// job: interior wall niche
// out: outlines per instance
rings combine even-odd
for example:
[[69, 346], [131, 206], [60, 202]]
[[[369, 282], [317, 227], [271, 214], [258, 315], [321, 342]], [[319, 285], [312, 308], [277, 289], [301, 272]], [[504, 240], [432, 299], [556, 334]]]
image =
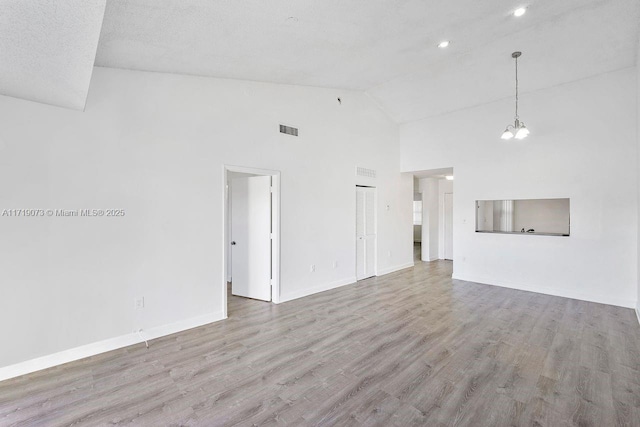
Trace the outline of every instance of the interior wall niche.
[[510, 200], [476, 200], [476, 232], [491, 233], [561, 236], [570, 236], [570, 198], [558, 198], [556, 199], [532, 199]]

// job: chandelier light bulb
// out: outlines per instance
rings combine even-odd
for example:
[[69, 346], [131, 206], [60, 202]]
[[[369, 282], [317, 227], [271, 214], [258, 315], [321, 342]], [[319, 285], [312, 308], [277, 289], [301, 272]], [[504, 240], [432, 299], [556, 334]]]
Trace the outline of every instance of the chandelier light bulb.
[[529, 131], [524, 124], [525, 123], [522, 123], [520, 128], [518, 129], [516, 133], [515, 138], [520, 140], [526, 138], [529, 134], [530, 133]]
[[523, 16], [526, 12], [526, 8], [525, 7], [521, 7], [517, 9], [513, 12], [513, 14], [515, 17], [519, 17]]
[[514, 134], [508, 129], [510, 128], [506, 128], [504, 132], [501, 137], [504, 140], [508, 140], [514, 137]]

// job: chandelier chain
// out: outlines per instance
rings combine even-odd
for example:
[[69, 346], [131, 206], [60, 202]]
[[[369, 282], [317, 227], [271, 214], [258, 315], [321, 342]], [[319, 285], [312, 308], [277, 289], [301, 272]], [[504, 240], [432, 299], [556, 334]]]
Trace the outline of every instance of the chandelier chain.
[[518, 88], [519, 84], [518, 79], [518, 57], [515, 57], [515, 76], [516, 88], [515, 101], [516, 99], [515, 108], [515, 119], [517, 120], [519, 119], [518, 112], [518, 108], [519, 92]]
[[524, 123], [519, 120], [519, 86], [518, 59], [523, 53], [519, 51], [515, 51], [510, 55], [515, 61], [515, 119], [513, 123], [507, 125], [501, 137], [502, 139], [507, 140], [514, 138], [518, 140], [521, 140], [527, 137], [530, 133]]

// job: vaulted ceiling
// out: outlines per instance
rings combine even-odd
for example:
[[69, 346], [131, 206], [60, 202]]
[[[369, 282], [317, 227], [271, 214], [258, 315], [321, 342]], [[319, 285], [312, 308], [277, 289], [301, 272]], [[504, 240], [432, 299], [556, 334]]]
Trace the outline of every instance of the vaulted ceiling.
[[[84, 103], [89, 85], [91, 44], [101, 35], [94, 63], [99, 66], [337, 88], [366, 91], [396, 122], [405, 122], [504, 98], [513, 94], [513, 64], [510, 53], [521, 49], [521, 86], [524, 93], [635, 65], [640, 21], [640, 3], [636, 0], [530, 0], [525, 3], [500, 0], [463, 0], [432, 2], [413, 0], [394, 2], [386, 0], [269, 0], [107, 0], [101, 31], [94, 16], [100, 9], [100, 0], [68, 0], [64, 2], [37, 0], [11, 0], [0, 5], [0, 48], [5, 52], [5, 32], [12, 37], [14, 53], [0, 62], [0, 89], [0, 93], [76, 108]], [[518, 19], [511, 15], [513, 9], [525, 4], [529, 12]], [[5, 19], [3, 11], [24, 12], [19, 20]], [[447, 50], [435, 47], [443, 39], [452, 40]], [[56, 21], [48, 22], [48, 9], [55, 6]], [[65, 43], [52, 43], [52, 37]]]
[[76, 109], [83, 109], [85, 104], [93, 68], [105, 7], [105, 0], [2, 0], [0, 4], [0, 94]]

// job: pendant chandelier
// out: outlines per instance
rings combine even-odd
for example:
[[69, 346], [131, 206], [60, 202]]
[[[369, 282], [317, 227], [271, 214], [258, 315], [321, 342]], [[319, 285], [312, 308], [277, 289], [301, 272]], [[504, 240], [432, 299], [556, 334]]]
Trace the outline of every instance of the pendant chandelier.
[[518, 102], [519, 98], [518, 85], [518, 58], [523, 54], [518, 51], [512, 53], [512, 56], [515, 60], [515, 81], [516, 85], [515, 100], [515, 119], [513, 125], [509, 124], [506, 128], [501, 137], [503, 140], [508, 140], [514, 137], [517, 139], [522, 139], [526, 138], [530, 134], [529, 130], [525, 126], [524, 122], [520, 121], [518, 114]]

